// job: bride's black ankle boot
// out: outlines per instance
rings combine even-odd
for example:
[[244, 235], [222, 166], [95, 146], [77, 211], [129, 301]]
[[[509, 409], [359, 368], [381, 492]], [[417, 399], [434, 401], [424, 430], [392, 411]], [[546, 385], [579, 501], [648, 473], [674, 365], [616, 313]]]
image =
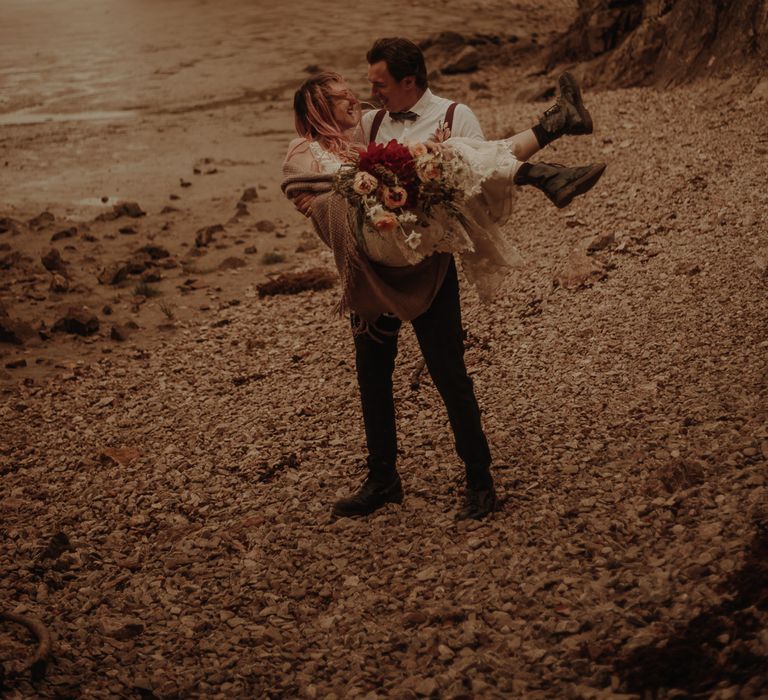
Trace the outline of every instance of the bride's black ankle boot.
[[530, 185], [539, 189], [559, 208], [567, 206], [575, 196], [585, 193], [595, 185], [602, 175], [606, 167], [604, 163], [591, 164], [586, 166], [568, 167], [556, 164], [538, 163], [523, 163], [515, 175], [515, 185]]
[[593, 123], [591, 115], [584, 105], [578, 83], [570, 73], [566, 72], [559, 77], [559, 87], [560, 93], [555, 104], [545, 111], [538, 124], [532, 128], [541, 148], [563, 135], [584, 135], [593, 133]]

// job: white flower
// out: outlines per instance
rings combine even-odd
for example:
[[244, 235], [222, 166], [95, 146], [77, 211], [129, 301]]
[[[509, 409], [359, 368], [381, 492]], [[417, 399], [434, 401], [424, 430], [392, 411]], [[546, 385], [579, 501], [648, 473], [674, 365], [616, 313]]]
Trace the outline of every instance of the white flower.
[[364, 195], [372, 192], [378, 187], [378, 181], [374, 176], [369, 173], [360, 171], [356, 173], [353, 182], [353, 189], [357, 194]]
[[414, 250], [420, 245], [422, 236], [421, 233], [416, 232], [413, 229], [406, 239], [406, 243]]
[[418, 217], [412, 212], [404, 212], [398, 215], [398, 219], [401, 223], [406, 224], [410, 224], [418, 222]]

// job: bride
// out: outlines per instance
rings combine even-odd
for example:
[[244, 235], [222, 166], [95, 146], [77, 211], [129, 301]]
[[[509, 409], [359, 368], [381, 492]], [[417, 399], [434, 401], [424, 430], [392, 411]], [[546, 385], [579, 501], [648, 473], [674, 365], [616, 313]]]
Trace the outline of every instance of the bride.
[[[466, 277], [484, 299], [492, 296], [510, 268], [520, 264], [520, 256], [497, 228], [510, 217], [515, 189], [523, 184], [537, 187], [559, 208], [595, 186], [605, 168], [604, 163], [572, 168], [542, 163], [532, 165], [519, 158], [531, 156], [540, 147], [531, 129], [504, 140], [489, 141], [463, 137], [450, 137], [450, 130], [441, 125], [425, 147], [462, 161], [468, 175], [458, 217], [438, 208], [432, 210], [429, 221], [420, 227], [418, 238], [379, 232], [369, 226], [357, 226], [350, 203], [333, 187], [340, 169], [357, 161], [365, 145], [361, 105], [340, 74], [325, 71], [305, 81], [297, 91], [294, 100], [295, 129], [300, 136], [291, 142], [283, 165], [283, 191], [303, 213], [310, 217], [320, 238], [332, 249], [342, 284], [342, 298], [338, 311], [352, 311], [363, 329], [385, 312], [410, 321], [428, 308], [453, 253], [459, 254]], [[559, 81], [578, 93], [578, 87], [568, 73]], [[591, 120], [584, 109], [588, 124], [581, 133], [591, 133]]]

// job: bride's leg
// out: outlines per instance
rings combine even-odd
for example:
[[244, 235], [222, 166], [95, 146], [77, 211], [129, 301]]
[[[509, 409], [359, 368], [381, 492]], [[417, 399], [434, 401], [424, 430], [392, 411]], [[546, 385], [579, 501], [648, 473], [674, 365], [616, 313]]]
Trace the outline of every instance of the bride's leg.
[[580, 88], [574, 77], [565, 71], [559, 78], [559, 95], [555, 104], [546, 110], [536, 125], [505, 140], [512, 154], [520, 161], [527, 161], [542, 148], [561, 136], [568, 134], [575, 135], [590, 134], [593, 130], [592, 118], [582, 101]]
[[535, 134], [533, 129], [528, 129], [504, 140], [512, 153], [519, 161], [527, 161], [542, 148]]

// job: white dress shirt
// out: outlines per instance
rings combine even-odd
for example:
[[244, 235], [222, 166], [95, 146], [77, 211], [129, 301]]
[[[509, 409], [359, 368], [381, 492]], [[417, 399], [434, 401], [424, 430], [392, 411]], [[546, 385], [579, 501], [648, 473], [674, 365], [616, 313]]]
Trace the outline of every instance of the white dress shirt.
[[[445, 119], [446, 112], [452, 101], [435, 95], [428, 89], [410, 110], [419, 116], [415, 121], [393, 121], [388, 114], [384, 116], [376, 136], [376, 143], [386, 143], [393, 139], [401, 143], [416, 143], [430, 140], [441, 122]], [[482, 129], [476, 117], [469, 107], [459, 103], [454, 113], [451, 135], [458, 137], [468, 137], [484, 140]], [[371, 127], [378, 110], [372, 110], [363, 114], [362, 123], [366, 144], [369, 140]]]

